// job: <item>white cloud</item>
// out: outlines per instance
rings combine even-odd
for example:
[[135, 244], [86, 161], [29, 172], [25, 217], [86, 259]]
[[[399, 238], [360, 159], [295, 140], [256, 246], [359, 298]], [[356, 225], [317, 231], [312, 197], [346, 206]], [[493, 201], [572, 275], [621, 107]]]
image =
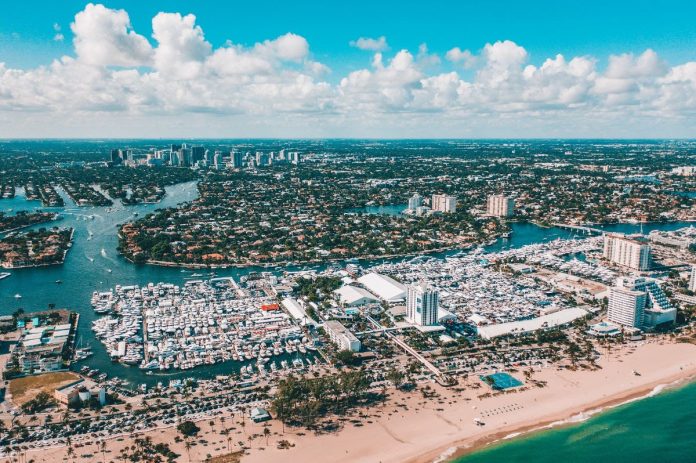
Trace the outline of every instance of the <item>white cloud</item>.
[[426, 43], [423, 43], [419, 45], [418, 53], [416, 57], [419, 66], [424, 67], [434, 66], [440, 64], [441, 61], [439, 56], [434, 53], [430, 53]]
[[198, 76], [202, 69], [203, 61], [212, 53], [212, 47], [205, 39], [202, 29], [195, 24], [195, 16], [191, 14], [184, 16], [178, 13], [164, 13], [160, 12], [152, 19], [153, 37], [158, 43], [154, 53], [154, 61], [155, 67], [163, 77], [177, 79], [192, 79]]
[[128, 13], [124, 10], [117, 10], [109, 9], [100, 4], [96, 5], [91, 3], [75, 16], [75, 20], [71, 25], [71, 29], [74, 35], [74, 45], [77, 56], [82, 62], [94, 65], [135, 66], [149, 64], [152, 53], [152, 49], [146, 38], [136, 33], [132, 30]]
[[389, 48], [387, 41], [385, 36], [381, 36], [377, 39], [371, 38], [367, 38], [361, 37], [358, 39], [350, 42], [351, 46], [362, 50], [380, 52], [388, 50]]
[[256, 49], [263, 54], [270, 54], [281, 60], [288, 61], [300, 61], [308, 56], [309, 50], [309, 45], [304, 37], [292, 33], [288, 33], [273, 40], [264, 42], [256, 45]]
[[57, 41], [61, 42], [64, 40], [64, 36], [61, 31], [61, 27], [59, 23], [54, 23], [53, 25], [53, 29], [55, 33], [53, 39], [55, 41]]
[[475, 56], [468, 50], [462, 50], [458, 47], [455, 47], [446, 52], [445, 58], [449, 61], [455, 63], [460, 63], [467, 69], [472, 68], [476, 64], [477, 60]]
[[[691, 135], [696, 122], [696, 61], [670, 66], [651, 49], [639, 54], [614, 54], [605, 61], [590, 56], [534, 58], [520, 45], [508, 40], [485, 44], [477, 54], [455, 47], [445, 53], [446, 64], [423, 43], [415, 53], [405, 49], [387, 54], [386, 38], [355, 40], [354, 47], [376, 50], [369, 65], [335, 77], [335, 84], [324, 80], [331, 70], [312, 56], [308, 41], [292, 32], [245, 47], [229, 41], [216, 49], [208, 42], [194, 15], [159, 13], [152, 19], [152, 43], [132, 29], [127, 12], [90, 4], [76, 15], [71, 27], [74, 37], [75, 57], [65, 56], [47, 65], [25, 70], [11, 68], [0, 62], [0, 136], [57, 136], [61, 126], [73, 136], [90, 135], [79, 131], [91, 127], [95, 136], [192, 135], [224, 136], [231, 127], [240, 130], [234, 135], [343, 136], [550, 136], [581, 127], [589, 132], [570, 132], [570, 136], [632, 135], [648, 136], [659, 127], [677, 127], [680, 132], [661, 132], [666, 136]], [[472, 77], [464, 78], [455, 71], [464, 68], [473, 69]], [[55, 24], [54, 33], [61, 34], [61, 25]]]

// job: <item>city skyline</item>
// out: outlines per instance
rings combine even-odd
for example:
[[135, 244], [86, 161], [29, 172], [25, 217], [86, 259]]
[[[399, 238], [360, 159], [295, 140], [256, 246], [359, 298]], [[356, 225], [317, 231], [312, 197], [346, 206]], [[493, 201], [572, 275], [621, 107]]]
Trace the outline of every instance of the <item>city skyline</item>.
[[360, 8], [317, 11], [307, 3], [273, 8], [282, 13], [259, 21], [265, 12], [251, 6], [235, 8], [172, 2], [143, 5], [128, 1], [99, 3], [71, 2], [55, 5], [44, 2], [8, 6], [8, 20], [0, 28], [0, 138], [208, 137], [359, 138], [542, 138], [546, 137], [613, 138], [692, 138], [696, 105], [696, 61], [693, 31], [687, 21], [690, 4], [658, 8], [645, 4], [589, 5], [566, 12], [543, 1], [532, 7], [506, 3], [495, 13], [480, 5], [455, 6], [448, 15], [436, 14], [439, 4], [426, 11], [386, 4], [369, 9], [370, 14], [359, 15]]

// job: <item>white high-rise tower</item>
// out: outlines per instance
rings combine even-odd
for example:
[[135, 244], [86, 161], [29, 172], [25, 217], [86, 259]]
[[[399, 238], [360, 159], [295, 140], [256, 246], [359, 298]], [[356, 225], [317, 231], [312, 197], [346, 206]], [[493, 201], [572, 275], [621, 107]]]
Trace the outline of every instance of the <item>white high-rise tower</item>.
[[439, 293], [436, 289], [432, 288], [422, 283], [417, 285], [411, 285], [408, 287], [407, 302], [407, 320], [411, 323], [418, 325], [425, 326], [436, 325], [438, 321]]

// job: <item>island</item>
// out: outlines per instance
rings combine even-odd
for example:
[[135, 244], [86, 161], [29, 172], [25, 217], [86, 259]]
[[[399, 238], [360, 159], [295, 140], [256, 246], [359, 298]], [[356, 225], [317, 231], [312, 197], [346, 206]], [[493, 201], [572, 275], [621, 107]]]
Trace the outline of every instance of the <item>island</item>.
[[31, 212], [21, 211], [13, 215], [8, 215], [3, 212], [0, 212], [0, 233], [7, 233], [31, 226], [56, 220], [60, 217], [57, 213], [45, 212]]
[[9, 269], [44, 266], [62, 264], [71, 245], [73, 233], [73, 228], [59, 228], [55, 227], [49, 229], [43, 228], [36, 230], [4, 237], [0, 241], [0, 266]]

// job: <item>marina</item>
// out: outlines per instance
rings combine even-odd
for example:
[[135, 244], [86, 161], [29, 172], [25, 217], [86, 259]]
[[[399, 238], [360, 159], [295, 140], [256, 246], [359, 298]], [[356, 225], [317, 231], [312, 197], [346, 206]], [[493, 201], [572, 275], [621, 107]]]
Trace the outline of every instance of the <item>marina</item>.
[[[62, 224], [75, 229], [73, 246], [63, 265], [48, 267], [11, 270], [12, 284], [0, 284], [0, 298], [3, 302], [2, 314], [10, 314], [20, 308], [28, 311], [45, 309], [50, 304], [75, 310], [81, 316], [78, 334], [92, 349], [92, 355], [78, 360], [74, 364], [77, 371], [84, 366], [116, 376], [133, 384], [156, 385], [160, 380], [177, 381], [188, 377], [213, 378], [217, 375], [246, 372], [249, 366], [255, 371], [259, 370], [256, 359], [239, 361], [230, 360], [185, 370], [171, 368], [167, 370], [141, 370], [138, 365], [129, 365], [112, 361], [110, 349], [97, 339], [92, 329], [92, 322], [105, 316], [107, 309], [94, 309], [91, 303], [94, 291], [108, 294], [117, 285], [146, 287], [151, 282], [165, 282], [183, 287], [187, 281], [213, 277], [209, 272], [169, 267], [134, 265], [110, 250], [117, 248], [116, 226], [131, 219], [135, 211], [142, 215], [162, 207], [171, 207], [193, 199], [197, 196], [196, 182], [190, 182], [165, 188], [167, 192], [161, 203], [123, 206], [117, 201], [111, 207], [87, 207], [77, 208], [59, 187], [58, 192], [64, 199], [66, 206], [61, 208], [43, 208], [38, 201], [27, 201], [20, 188], [14, 198], [0, 202], [1, 208], [19, 210], [46, 210], [60, 212], [63, 217]], [[482, 251], [489, 252], [509, 251], [531, 244], [545, 244], [560, 238], [565, 240], [578, 237], [574, 232], [557, 228], [544, 228], [528, 223], [511, 223], [512, 234], [485, 247]], [[220, 268], [215, 270], [217, 277], [232, 277], [237, 282], [247, 275], [268, 269], [250, 268]], [[431, 266], [444, 259], [450, 260], [465, 257], [468, 253], [455, 250], [431, 254], [417, 259], [430, 261]], [[414, 259], [410, 257], [368, 261], [351, 259], [351, 263], [359, 264], [365, 268], [375, 265], [401, 265]], [[327, 267], [323, 265], [291, 265], [276, 269], [274, 273], [280, 275], [284, 272], [321, 271]], [[646, 234], [652, 230], [674, 230], [688, 226], [687, 222], [642, 224]], [[610, 231], [637, 232], [642, 226], [635, 224], [620, 224], [603, 227]], [[272, 360], [265, 365], [265, 371], [283, 370], [279, 360]], [[292, 356], [285, 351], [279, 358], [292, 365]], [[31, 306], [20, 296], [32, 294]], [[451, 303], [455, 311], [457, 303], [453, 297]], [[526, 313], [523, 308], [518, 307], [519, 313]]]
[[[187, 281], [182, 287], [166, 283], [149, 284], [144, 287], [132, 286], [122, 287], [117, 285], [113, 292], [95, 293], [93, 301], [96, 310], [105, 315], [91, 323], [97, 337], [105, 346], [112, 360], [129, 365], [137, 365], [142, 370], [182, 370], [229, 361], [257, 363], [242, 366], [242, 373], [253, 374], [255, 370], [262, 376], [266, 371], [265, 365], [270, 362], [273, 370], [274, 360], [284, 354], [296, 357], [291, 360], [293, 368], [300, 369], [306, 365], [300, 356], [317, 349], [303, 334], [300, 328], [267, 297], [247, 296], [230, 277], [205, 282], [200, 280]], [[281, 366], [287, 369], [287, 359], [281, 359]]]

